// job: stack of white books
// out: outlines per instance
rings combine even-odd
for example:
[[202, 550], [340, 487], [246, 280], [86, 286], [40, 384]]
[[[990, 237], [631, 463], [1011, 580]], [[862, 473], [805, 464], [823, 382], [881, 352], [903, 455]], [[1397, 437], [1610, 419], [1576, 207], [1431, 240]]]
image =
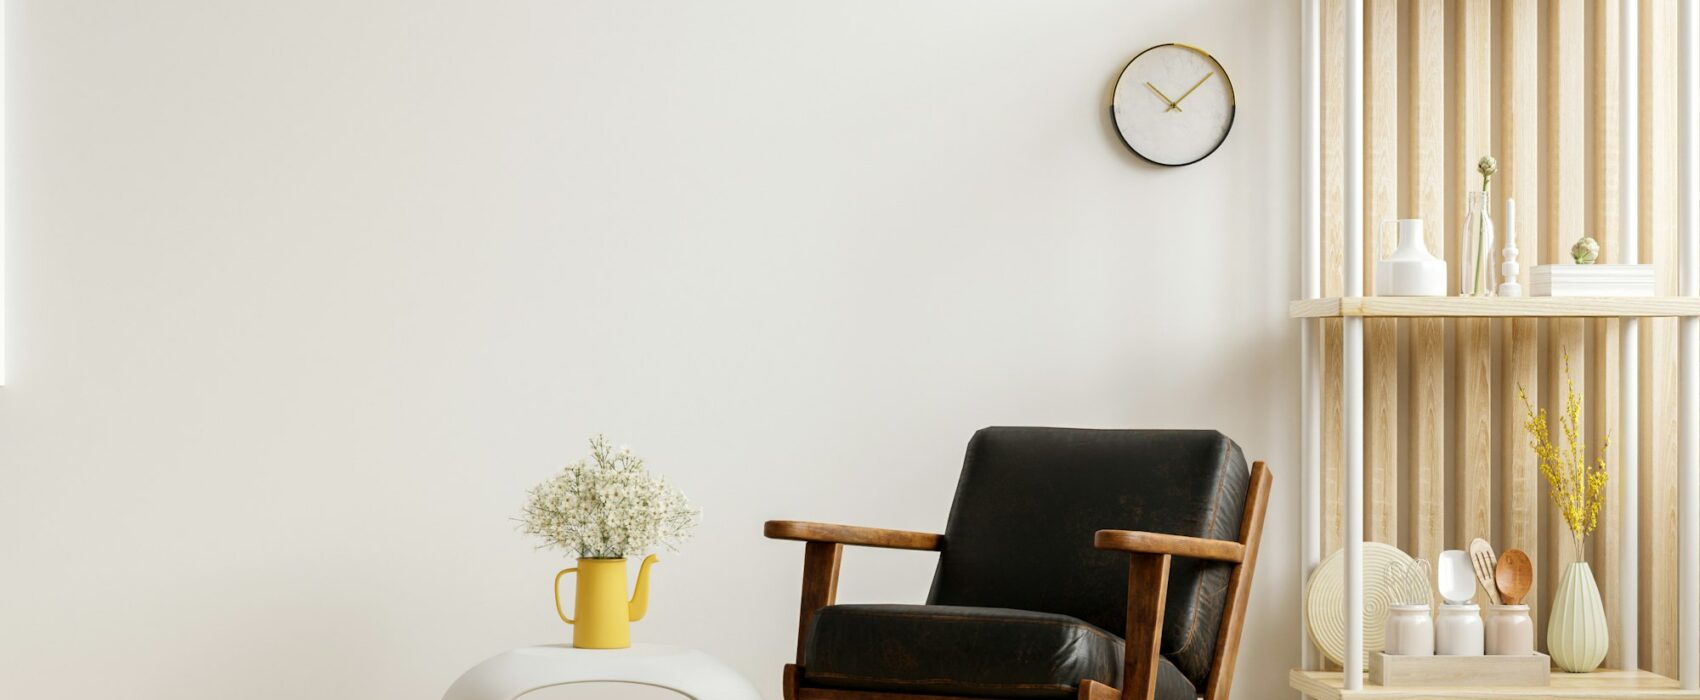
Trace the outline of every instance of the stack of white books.
[[1553, 265], [1538, 265], [1533, 268], [1529, 287], [1531, 296], [1540, 297], [1646, 297], [1655, 295], [1655, 277], [1652, 265], [1636, 264], [1557, 264]]

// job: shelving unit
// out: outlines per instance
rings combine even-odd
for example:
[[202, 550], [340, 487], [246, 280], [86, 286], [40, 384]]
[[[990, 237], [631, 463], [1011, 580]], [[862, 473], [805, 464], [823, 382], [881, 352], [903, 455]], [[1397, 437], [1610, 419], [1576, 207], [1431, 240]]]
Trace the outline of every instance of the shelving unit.
[[1607, 698], [1627, 700], [1646, 698], [1677, 700], [1699, 697], [1692, 691], [1683, 690], [1677, 681], [1645, 671], [1616, 671], [1604, 670], [1586, 674], [1573, 674], [1555, 671], [1548, 687], [1517, 688], [1511, 687], [1473, 688], [1392, 688], [1368, 685], [1356, 690], [1343, 690], [1342, 672], [1309, 671], [1295, 670], [1290, 673], [1290, 686], [1308, 696], [1324, 700], [1355, 700], [1364, 699], [1387, 700], [1491, 700], [1502, 698], [1521, 698], [1529, 700]]
[[[1302, 666], [1289, 674], [1290, 687], [1309, 698], [1678, 698], [1700, 700], [1700, 6], [1696, 0], [1683, 1], [1678, 32], [1680, 223], [1677, 254], [1681, 296], [1633, 298], [1386, 298], [1365, 296], [1365, 0], [1341, 0], [1344, 4], [1343, 117], [1342, 178], [1327, 195], [1340, 198], [1343, 244], [1333, 252], [1343, 258], [1343, 295], [1324, 297], [1322, 283], [1322, 0], [1301, 0], [1301, 226], [1302, 298], [1290, 304], [1290, 317], [1302, 320], [1301, 571], [1306, 578], [1321, 560], [1324, 499], [1343, 503], [1345, 669], [1327, 671], [1301, 624]], [[1677, 679], [1640, 670], [1602, 670], [1585, 674], [1553, 673], [1549, 688], [1386, 688], [1367, 684], [1364, 673], [1365, 405], [1365, 319], [1503, 318], [1508, 319], [1621, 318], [1618, 435], [1640, 435], [1638, 318], [1678, 318], [1680, 381], [1677, 397], [1678, 610], [1658, 613], [1678, 615], [1676, 642]], [[1623, 262], [1640, 262], [1638, 158], [1639, 2], [1623, 2], [1619, 23], [1621, 122], [1618, 147], [1622, 238], [1618, 249]], [[1619, 503], [1616, 532], [1618, 591], [1613, 591], [1627, 644], [1621, 655], [1626, 668], [1638, 669], [1638, 455], [1631, 438], [1612, 474]], [[1322, 492], [1323, 321], [1337, 318], [1340, 365], [1340, 437], [1344, 445], [1339, 494]], [[1385, 16], [1372, 29], [1386, 32]], [[1481, 29], [1460, 27], [1460, 36]]]
[[1290, 317], [1299, 319], [1356, 317], [1377, 318], [1601, 318], [1683, 317], [1700, 315], [1700, 298], [1682, 297], [1598, 298], [1593, 297], [1485, 298], [1450, 297], [1336, 297], [1293, 301], [1290, 305]]

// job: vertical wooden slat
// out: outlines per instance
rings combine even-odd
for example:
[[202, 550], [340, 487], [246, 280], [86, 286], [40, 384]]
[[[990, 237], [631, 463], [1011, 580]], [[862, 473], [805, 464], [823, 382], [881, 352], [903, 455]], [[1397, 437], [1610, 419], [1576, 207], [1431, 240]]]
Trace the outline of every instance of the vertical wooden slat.
[[[1460, 319], [1457, 323], [1457, 416], [1458, 420], [1456, 546], [1464, 546], [1472, 537], [1493, 537], [1491, 444], [1492, 424], [1491, 344], [1489, 322], [1484, 319]], [[1453, 220], [1462, 220], [1463, 195], [1476, 159], [1487, 152], [1490, 136], [1491, 3], [1487, 0], [1458, 0], [1458, 44], [1454, 55], [1457, 84], [1456, 110], [1457, 164], [1470, 164], [1452, 168], [1456, 176]]]
[[[1678, 380], [1674, 328], [1671, 318], [1642, 321], [1640, 414], [1641, 536], [1641, 659], [1643, 667], [1666, 676], [1677, 673], [1675, 563], [1678, 558], [1675, 509], [1677, 438], [1675, 391]], [[1675, 234], [1677, 228], [1676, 99], [1677, 82], [1675, 73], [1677, 16], [1675, 0], [1644, 0], [1641, 9], [1640, 123], [1641, 143], [1640, 256], [1655, 266], [1659, 294], [1668, 295], [1677, 292]]]
[[[1589, 66], [1590, 140], [1588, 188], [1591, 196], [1590, 228], [1602, 246], [1602, 262], [1618, 262], [1619, 226], [1618, 190], [1619, 156], [1619, 31], [1620, 9], [1618, 0], [1596, 0], [1591, 4]], [[1587, 390], [1589, 410], [1588, 442], [1613, 465], [1621, 464], [1605, 440], [1619, 422], [1617, 383], [1619, 348], [1617, 320], [1600, 319], [1592, 322], [1592, 340], [1588, 355]], [[1620, 584], [1616, 518], [1619, 506], [1616, 485], [1607, 485], [1602, 513], [1589, 556], [1601, 590], [1610, 639], [1620, 641], [1609, 646], [1604, 666], [1621, 669], [1623, 640], [1618, 590]]]
[[[1541, 157], [1539, 151], [1537, 0], [1504, 0], [1500, 22], [1502, 81], [1501, 92], [1500, 193], [1518, 201], [1517, 229], [1506, 233], [1517, 237], [1524, 290], [1528, 293], [1530, 276], [1527, 272], [1540, 258], [1539, 235], [1543, 218], [1540, 205]], [[1540, 557], [1541, 531], [1539, 515], [1544, 496], [1533, 454], [1528, 447], [1523, 426], [1525, 411], [1517, 392], [1521, 389], [1537, 407], [1541, 394], [1539, 383], [1539, 320], [1514, 318], [1506, 323], [1502, 381], [1504, 408], [1501, 418], [1504, 491], [1502, 502], [1503, 533], [1500, 549], [1519, 548], [1530, 554], [1538, 572], [1545, 571]], [[1528, 599], [1537, 628], [1537, 646], [1544, 646], [1545, 608], [1539, 585], [1533, 588]]]
[[[1343, 149], [1344, 114], [1343, 91], [1344, 57], [1343, 45], [1345, 4], [1343, 0], [1322, 0], [1322, 51], [1321, 120], [1323, 125], [1321, 182], [1322, 204], [1322, 296], [1339, 296], [1343, 291]], [[1342, 322], [1338, 319], [1328, 319], [1321, 323], [1320, 344], [1323, 358], [1322, 369], [1323, 404], [1322, 411], [1322, 552], [1324, 557], [1343, 546], [1343, 474], [1344, 446], [1341, 428], [1343, 421], [1343, 393]]]
[[[1365, 222], [1366, 240], [1379, 240], [1385, 221], [1396, 217], [1398, 176], [1398, 0], [1368, 0], [1365, 9]], [[1365, 322], [1366, 450], [1366, 539], [1398, 546], [1398, 398], [1398, 321], [1394, 319], [1372, 319]], [[1379, 254], [1375, 245], [1366, 245], [1364, 265], [1368, 290], [1374, 290], [1374, 261]]]
[[[1548, 4], [1546, 125], [1548, 153], [1544, 169], [1548, 177], [1542, 263], [1557, 264], [1567, 261], [1572, 243], [1585, 232], [1584, 160], [1586, 153], [1583, 93], [1586, 76], [1582, 62], [1584, 47], [1583, 20], [1586, 12], [1581, 2], [1568, 0]], [[1554, 319], [1549, 323], [1547, 404], [1551, 434], [1557, 438], [1564, 436], [1558, 425], [1567, 412], [1565, 406], [1568, 382], [1584, 383], [1578, 375], [1586, 366], [1583, 327], [1581, 319]], [[1544, 590], [1550, 598], [1566, 565], [1580, 557], [1560, 511], [1549, 507]]]
[[[1414, 216], [1423, 219], [1429, 250], [1444, 255], [1449, 228], [1444, 209], [1445, 201], [1445, 0], [1410, 0], [1408, 21], [1410, 73], [1409, 146], [1410, 161], [1406, 171], [1408, 196]], [[1411, 487], [1411, 550], [1415, 557], [1434, 562], [1445, 547], [1445, 426], [1445, 327], [1442, 319], [1414, 319], [1410, 325]]]

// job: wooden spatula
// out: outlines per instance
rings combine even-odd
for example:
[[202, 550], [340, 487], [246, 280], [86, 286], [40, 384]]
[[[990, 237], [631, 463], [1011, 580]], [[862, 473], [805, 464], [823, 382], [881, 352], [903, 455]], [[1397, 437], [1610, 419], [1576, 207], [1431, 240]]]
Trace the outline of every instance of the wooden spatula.
[[1481, 538], [1476, 538], [1471, 541], [1468, 550], [1473, 570], [1478, 582], [1487, 594], [1489, 601], [1495, 605], [1503, 605], [1498, 587], [1495, 582], [1495, 570], [1499, 559], [1489, 543]]
[[1532, 586], [1533, 573], [1532, 562], [1524, 551], [1513, 548], [1506, 551], [1499, 560], [1495, 569], [1495, 583], [1506, 605], [1520, 605]]

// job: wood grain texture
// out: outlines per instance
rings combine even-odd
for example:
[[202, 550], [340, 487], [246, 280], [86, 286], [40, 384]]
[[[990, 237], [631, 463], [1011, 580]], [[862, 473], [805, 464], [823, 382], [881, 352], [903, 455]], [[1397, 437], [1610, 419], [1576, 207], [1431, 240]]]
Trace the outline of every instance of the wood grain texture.
[[[1397, 217], [1399, 174], [1399, 0], [1365, 0], [1364, 17], [1364, 159], [1363, 256], [1365, 291], [1372, 294], [1376, 283], [1374, 262], [1381, 256], [1376, 243], [1385, 231], [1384, 222]], [[1366, 358], [1366, 366], [1374, 360]]]
[[[1321, 139], [1322, 293], [1325, 297], [1343, 294], [1344, 198], [1344, 56], [1345, 0], [1321, 0], [1322, 22]], [[1324, 320], [1319, 335], [1322, 357], [1322, 440], [1321, 449], [1322, 523], [1321, 554], [1325, 556], [1342, 546], [1344, 529], [1343, 510], [1343, 468], [1344, 460], [1342, 323], [1338, 320]]]
[[[1586, 232], [1585, 158], [1586, 144], [1583, 123], [1586, 112], [1583, 99], [1587, 74], [1583, 67], [1585, 6], [1577, 0], [1548, 3], [1546, 18], [1546, 152], [1544, 168], [1548, 178], [1540, 262], [1551, 265], [1569, 261], [1571, 244]], [[1583, 324], [1575, 318], [1549, 321], [1547, 350], [1548, 384], [1543, 400], [1551, 418], [1549, 428], [1553, 436], [1563, 436], [1558, 420], [1564, 415], [1568, 385], [1586, 382], [1579, 374], [1586, 366]], [[1549, 507], [1546, 527], [1547, 539], [1539, 587], [1550, 600], [1565, 566], [1581, 557], [1559, 510]]]
[[835, 603], [843, 545], [823, 542], [808, 542], [805, 546], [805, 552], [799, 612], [796, 664], [805, 663], [806, 644], [809, 630], [816, 612]]
[[[1677, 432], [1675, 428], [1677, 371], [1674, 322], [1657, 320], [1641, 323], [1640, 454], [1641, 497], [1640, 502], [1640, 646], [1642, 667], [1667, 676], [1676, 673], [1676, 579], [1676, 471]], [[1676, 59], [1677, 3], [1672, 0], [1644, 0], [1641, 7], [1640, 98], [1640, 251], [1642, 260], [1654, 264], [1660, 292], [1676, 292], [1677, 170]]]
[[[1480, 157], [1490, 152], [1493, 108], [1492, 101], [1492, 2], [1488, 0], [1454, 0], [1452, 7], [1456, 25], [1452, 57], [1453, 89], [1451, 109], [1453, 117], [1453, 159], [1449, 170], [1453, 179], [1447, 191], [1450, 222], [1462, 222], [1464, 215], [1464, 193], [1471, 189], [1475, 164]], [[1450, 263], [1451, 293], [1458, 293], [1456, 267], [1463, 257], [1459, 249], [1461, 236], [1452, 236], [1445, 258]], [[1479, 190], [1478, 179], [1473, 185]]]
[[1081, 683], [1076, 696], [1077, 700], [1121, 700], [1122, 695], [1120, 690], [1110, 686], [1090, 680], [1086, 680]]
[[1210, 671], [1203, 697], [1207, 700], [1229, 700], [1246, 616], [1250, 603], [1250, 596], [1269, 500], [1272, 477], [1265, 464], [1261, 461], [1253, 463], [1246, 507], [1243, 513], [1239, 539], [1245, 546], [1243, 561], [1230, 575], [1227, 593], [1227, 611], [1219, 626], [1215, 657], [1217, 661]]
[[1445, 397], [1445, 327], [1442, 319], [1414, 319], [1412, 323], [1410, 364], [1411, 416], [1411, 521], [1410, 552], [1414, 557], [1432, 562], [1438, 561], [1439, 553], [1446, 548], [1445, 447], [1446, 424]]
[[1321, 553], [1325, 557], [1344, 545], [1344, 515], [1343, 510], [1344, 488], [1343, 468], [1344, 460], [1343, 408], [1344, 398], [1343, 326], [1342, 319], [1331, 318], [1321, 320], [1322, 382], [1323, 394], [1322, 417], [1322, 473], [1321, 478], [1322, 496]]
[[1244, 559], [1246, 548], [1241, 543], [1151, 532], [1106, 529], [1095, 532], [1094, 547], [1101, 550], [1110, 550], [1141, 554], [1163, 554], [1215, 561], [1240, 562]]
[[1394, 318], [1365, 320], [1364, 368], [1366, 425], [1365, 430], [1365, 458], [1366, 540], [1399, 546], [1400, 477], [1398, 443], [1400, 410], [1399, 371], [1399, 322]]
[[[1455, 409], [1453, 417], [1457, 426], [1453, 480], [1457, 505], [1453, 510], [1452, 545], [1458, 550], [1475, 537], [1493, 537], [1493, 402], [1491, 330], [1484, 319], [1461, 319], [1455, 323]], [[1491, 40], [1493, 5], [1489, 0], [1458, 0], [1453, 4], [1457, 25], [1452, 57], [1456, 67], [1453, 88], [1453, 141], [1452, 180], [1448, 186], [1449, 221], [1464, 221], [1464, 193], [1470, 185], [1468, 176], [1489, 146], [1494, 115]], [[1454, 236], [1447, 260], [1455, 265], [1465, 257], [1459, 249], [1460, 236]]]
[[[1428, 249], [1440, 255], [1446, 250], [1449, 228], [1445, 210], [1446, 169], [1445, 106], [1446, 0], [1409, 0], [1407, 21], [1409, 73], [1406, 187], [1412, 215], [1424, 220]], [[1439, 552], [1445, 549], [1445, 355], [1445, 320], [1424, 318], [1410, 322], [1409, 399], [1410, 518], [1410, 552], [1416, 557], [1437, 562]]]
[[[1513, 319], [1505, 325], [1503, 374], [1501, 385], [1503, 407], [1500, 423], [1502, 430], [1502, 480], [1501, 517], [1503, 537], [1501, 549], [1517, 548], [1526, 552], [1540, 573], [1542, 541], [1541, 507], [1545, 500], [1545, 487], [1524, 429], [1525, 409], [1518, 390], [1526, 392], [1531, 402], [1538, 407], [1541, 393], [1539, 370], [1539, 322], [1533, 319]], [[1545, 618], [1546, 607], [1538, 602], [1543, 600], [1538, 585], [1531, 588], [1526, 600], [1538, 631]], [[1544, 634], [1537, 633], [1537, 648], [1544, 648]]]
[[1383, 652], [1369, 654], [1369, 681], [1375, 685], [1406, 688], [1429, 687], [1485, 686], [1536, 688], [1550, 685], [1551, 659], [1543, 654], [1504, 656], [1391, 655]]
[[[1587, 167], [1591, 230], [1602, 246], [1602, 263], [1619, 262], [1620, 229], [1619, 222], [1619, 140], [1620, 0], [1594, 0], [1590, 5], [1588, 55], [1589, 77], [1590, 143]], [[1619, 419], [1619, 321], [1600, 318], [1590, 323], [1586, 392], [1590, 406], [1587, 441], [1603, 452], [1609, 465], [1620, 465], [1615, 445], [1607, 446], [1607, 437], [1616, 430]], [[1602, 594], [1610, 639], [1623, 640], [1619, 600], [1618, 522], [1619, 491], [1608, 485], [1598, 529], [1592, 539], [1589, 558]], [[1622, 642], [1609, 645], [1605, 667], [1621, 668]]]
[[[1517, 200], [1517, 229], [1504, 234], [1517, 236], [1517, 245], [1525, 273], [1541, 256], [1539, 232], [1544, 219], [1541, 204], [1540, 104], [1537, 97], [1540, 85], [1540, 26], [1537, 0], [1507, 0], [1500, 6], [1498, 54], [1500, 58], [1499, 145], [1499, 193]], [[1513, 546], [1528, 553], [1540, 572], [1542, 535], [1541, 506], [1546, 500], [1533, 457], [1523, 436], [1523, 403], [1516, 397], [1519, 387], [1528, 393], [1529, 400], [1540, 406], [1540, 323], [1532, 319], [1515, 319], [1505, 325], [1503, 372], [1500, 387], [1503, 410], [1499, 417], [1504, 496], [1500, 501], [1505, 548]], [[1531, 617], [1536, 624], [1535, 648], [1545, 648], [1545, 607], [1537, 602], [1543, 599], [1538, 586], [1529, 592]], [[1520, 281], [1528, 290], [1529, 277], [1526, 273]]]
[[941, 549], [944, 541], [943, 536], [938, 534], [800, 521], [775, 521], [766, 521], [763, 534], [771, 539], [844, 544], [880, 548], [937, 551]]
[[1337, 671], [1311, 671], [1294, 670], [1289, 673], [1289, 686], [1309, 697], [1326, 700], [1361, 699], [1390, 700], [1494, 700], [1511, 697], [1521, 700], [1634, 700], [1642, 698], [1656, 698], [1664, 700], [1700, 700], [1700, 691], [1683, 691], [1675, 680], [1643, 671], [1602, 670], [1593, 673], [1573, 674], [1555, 671], [1550, 674], [1550, 688], [1538, 688], [1509, 692], [1508, 688], [1476, 687], [1448, 688], [1391, 688], [1365, 684], [1359, 691], [1342, 691], [1341, 674]]
[[1542, 297], [1530, 298], [1400, 297], [1334, 297], [1292, 301], [1288, 306], [1292, 318], [1330, 318], [1343, 316], [1433, 318], [1536, 318], [1637, 317], [1644, 318], [1700, 316], [1700, 301], [1690, 297]]
[[1167, 588], [1171, 559], [1170, 555], [1134, 554], [1129, 563], [1123, 687], [1123, 700], [1141, 700], [1152, 698], [1155, 693]]
[[[1382, 240], [1387, 232], [1384, 222], [1398, 217], [1399, 155], [1399, 0], [1367, 0], [1365, 8], [1365, 125], [1364, 174], [1365, 290], [1375, 290], [1375, 261], [1382, 255], [1372, 242]], [[1398, 546], [1399, 513], [1399, 375], [1399, 328], [1396, 319], [1372, 320], [1364, 323], [1365, 451], [1365, 539]]]
[[1457, 464], [1458, 472], [1456, 492], [1457, 503], [1454, 548], [1461, 548], [1473, 538], [1493, 538], [1492, 404], [1492, 387], [1489, 321], [1482, 319], [1462, 319], [1457, 322], [1458, 444]]

